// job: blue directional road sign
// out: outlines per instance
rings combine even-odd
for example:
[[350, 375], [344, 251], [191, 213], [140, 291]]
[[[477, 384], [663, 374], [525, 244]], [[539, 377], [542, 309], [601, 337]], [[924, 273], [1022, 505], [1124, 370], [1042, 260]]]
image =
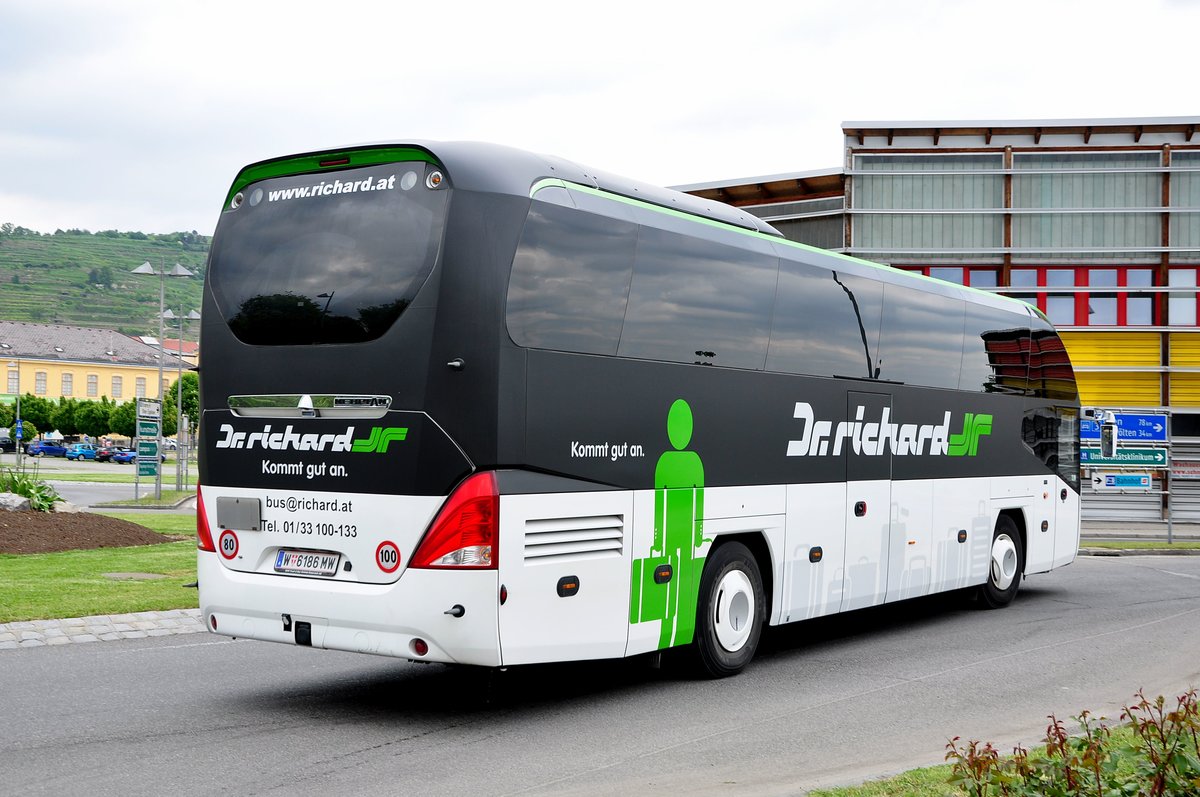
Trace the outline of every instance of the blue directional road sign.
[[[1167, 416], [1160, 414], [1115, 413], [1118, 442], [1168, 442]], [[1100, 440], [1100, 424], [1093, 420], [1083, 419], [1080, 425], [1080, 440]]]
[[1148, 490], [1151, 485], [1150, 475], [1145, 474], [1105, 473], [1100, 475], [1104, 478], [1103, 487], [1109, 489], [1133, 489]]

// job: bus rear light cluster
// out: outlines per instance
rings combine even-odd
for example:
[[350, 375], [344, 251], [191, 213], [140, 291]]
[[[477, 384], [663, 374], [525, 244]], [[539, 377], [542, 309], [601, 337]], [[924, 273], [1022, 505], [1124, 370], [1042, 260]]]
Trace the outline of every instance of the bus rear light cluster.
[[496, 569], [497, 563], [499, 528], [499, 499], [495, 476], [492, 472], [475, 473], [456, 488], [448, 498], [424, 536], [410, 560], [409, 568], [463, 568]]
[[197, 486], [197, 511], [196, 516], [197, 546], [199, 550], [216, 553], [216, 548], [211, 533], [200, 486]]

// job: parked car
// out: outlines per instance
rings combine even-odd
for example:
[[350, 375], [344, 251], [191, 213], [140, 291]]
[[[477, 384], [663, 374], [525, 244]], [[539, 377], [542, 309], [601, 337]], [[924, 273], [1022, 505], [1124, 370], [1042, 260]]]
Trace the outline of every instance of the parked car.
[[175, 439], [167, 438], [163, 438], [163, 449], [172, 451], [178, 449], [178, 444]]
[[77, 443], [69, 446], [66, 451], [65, 455], [68, 460], [78, 461], [87, 460], [96, 460], [98, 448], [96, 445], [87, 443]]
[[115, 454], [129, 450], [128, 448], [120, 446], [102, 446], [96, 450], [96, 461], [104, 462], [112, 460]]
[[52, 456], [65, 457], [67, 450], [66, 444], [60, 441], [37, 440], [27, 446], [26, 453], [32, 456]]
[[6, 437], [0, 437], [0, 453], [14, 453], [16, 450], [16, 442], [10, 437], [4, 436]]
[[[138, 457], [136, 451], [131, 449], [125, 449], [112, 455], [112, 461], [121, 464], [126, 464], [135, 463]], [[166, 458], [165, 454], [159, 452], [160, 462], [165, 462]]]

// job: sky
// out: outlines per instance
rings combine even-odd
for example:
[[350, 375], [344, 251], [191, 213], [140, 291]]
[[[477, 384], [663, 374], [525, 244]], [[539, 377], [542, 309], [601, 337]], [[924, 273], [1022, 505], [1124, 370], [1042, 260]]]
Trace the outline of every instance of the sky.
[[414, 140], [484, 140], [569, 159], [599, 170], [671, 186], [838, 167], [843, 162], [843, 121], [1094, 119], [1197, 116], [1195, 35], [1200, 29], [1200, 0], [1027, 1], [831, 0], [531, 2], [304, 0], [0, 0], [0, 220], [44, 232], [66, 229], [212, 233], [227, 189], [242, 166], [267, 158], [359, 143]]

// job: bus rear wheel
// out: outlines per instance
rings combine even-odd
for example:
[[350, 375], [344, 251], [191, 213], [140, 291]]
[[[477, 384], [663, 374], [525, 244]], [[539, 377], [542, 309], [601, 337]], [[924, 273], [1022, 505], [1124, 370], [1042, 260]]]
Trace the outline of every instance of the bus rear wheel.
[[1022, 541], [1015, 522], [1008, 515], [1000, 515], [997, 520], [989, 558], [989, 570], [986, 582], [979, 589], [979, 597], [985, 607], [990, 609], [1001, 608], [1012, 602], [1018, 590], [1023, 574], [1024, 559]]
[[695, 647], [696, 656], [703, 673], [713, 678], [729, 677], [741, 671], [753, 657], [761, 635], [765, 612], [765, 601], [760, 571], [755, 558], [748, 548], [740, 543], [730, 542], [717, 548], [707, 559], [701, 579], [698, 600]]

